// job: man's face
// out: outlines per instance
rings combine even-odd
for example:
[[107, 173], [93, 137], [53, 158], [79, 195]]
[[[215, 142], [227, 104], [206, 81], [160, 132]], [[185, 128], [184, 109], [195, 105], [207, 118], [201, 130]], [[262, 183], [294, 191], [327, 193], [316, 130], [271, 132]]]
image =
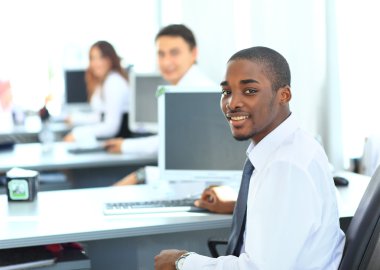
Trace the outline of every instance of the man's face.
[[[284, 100], [286, 105], [290, 98], [290, 91], [289, 87], [280, 88], [275, 93], [272, 89], [272, 85], [270, 80], [263, 71], [263, 65], [247, 60], [235, 60], [228, 63], [225, 79], [221, 84], [222, 87], [221, 108], [229, 123], [232, 134], [237, 140], [241, 140], [252, 139], [256, 144], [283, 121], [284, 113]], [[284, 96], [283, 91], [286, 91]]]
[[196, 60], [197, 52], [196, 48], [190, 49], [189, 45], [182, 37], [172, 36], [162, 36], [157, 39], [156, 43], [157, 51], [158, 63], [160, 71], [164, 79], [175, 86], [195, 62]]

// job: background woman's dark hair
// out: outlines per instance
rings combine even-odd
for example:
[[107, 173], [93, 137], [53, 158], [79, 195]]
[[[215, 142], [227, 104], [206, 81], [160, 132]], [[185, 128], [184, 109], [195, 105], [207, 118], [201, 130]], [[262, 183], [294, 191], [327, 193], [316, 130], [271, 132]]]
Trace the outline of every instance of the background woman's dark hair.
[[[91, 46], [90, 52], [95, 47], [99, 49], [103, 57], [107, 58], [110, 60], [111, 64], [111, 70], [117, 72], [128, 81], [128, 75], [126, 71], [122, 68], [121, 63], [121, 59], [117, 54], [114, 48], [109, 42], [105, 41], [98, 41]], [[87, 89], [88, 97], [89, 101], [91, 97], [94, 92], [96, 87], [99, 85], [103, 84], [105, 78], [96, 78], [89, 68], [86, 71], [85, 78]]]

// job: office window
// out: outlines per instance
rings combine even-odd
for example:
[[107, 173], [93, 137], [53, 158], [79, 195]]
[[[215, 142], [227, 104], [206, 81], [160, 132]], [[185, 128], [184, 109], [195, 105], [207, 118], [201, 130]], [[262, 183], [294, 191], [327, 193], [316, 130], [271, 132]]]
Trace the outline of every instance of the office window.
[[49, 93], [61, 101], [64, 97], [64, 69], [82, 69], [88, 66], [88, 50], [93, 43], [99, 40], [106, 40], [113, 44], [117, 51], [123, 59], [123, 65], [133, 64], [136, 70], [143, 72], [152, 72], [156, 71], [154, 44], [154, 39], [159, 27], [158, 18], [158, 8], [159, 0], [123, 1], [115, 0], [72, 0], [60, 1], [38, 0], [31, 1], [25, 0], [1, 0], [0, 5], [1, 14], [0, 19], [1, 30], [0, 35], [0, 78], [10, 79], [14, 96], [14, 102], [25, 108], [35, 110], [41, 107], [45, 98]]
[[380, 9], [380, 4], [378, 1], [366, 0], [358, 2], [354, 1], [336, 0], [337, 36], [341, 95], [342, 99], [342, 117], [343, 141], [344, 155], [346, 159], [360, 157], [362, 154], [365, 136], [375, 133], [380, 133], [380, 128], [378, 119], [380, 112], [378, 101], [380, 98], [380, 90], [378, 84], [380, 56], [380, 40], [377, 36], [378, 28], [380, 24], [380, 18], [378, 12]]

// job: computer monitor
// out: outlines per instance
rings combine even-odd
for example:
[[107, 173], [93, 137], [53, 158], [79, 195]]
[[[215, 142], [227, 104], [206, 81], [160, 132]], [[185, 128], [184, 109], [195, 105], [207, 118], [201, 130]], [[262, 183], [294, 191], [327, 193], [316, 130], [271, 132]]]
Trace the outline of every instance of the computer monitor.
[[77, 69], [79, 70], [65, 70], [64, 75], [65, 85], [65, 89], [66, 103], [69, 104], [79, 104], [86, 103], [88, 102], [87, 95], [85, 79], [85, 70]]
[[219, 183], [235, 181], [240, 181], [242, 171], [246, 157], [246, 151], [250, 141], [238, 141], [234, 139], [231, 133], [230, 128], [220, 108], [220, 104], [221, 92], [220, 88], [186, 88], [169, 86], [165, 88], [165, 93], [159, 97], [159, 161], [160, 175], [164, 180], [173, 181], [202, 181], [215, 183]]
[[169, 84], [157, 73], [136, 73], [131, 71], [129, 76], [130, 80], [131, 98], [130, 106], [129, 119], [130, 130], [137, 133], [146, 133], [144, 132], [156, 133], [158, 129], [158, 113], [156, 93], [158, 86]]

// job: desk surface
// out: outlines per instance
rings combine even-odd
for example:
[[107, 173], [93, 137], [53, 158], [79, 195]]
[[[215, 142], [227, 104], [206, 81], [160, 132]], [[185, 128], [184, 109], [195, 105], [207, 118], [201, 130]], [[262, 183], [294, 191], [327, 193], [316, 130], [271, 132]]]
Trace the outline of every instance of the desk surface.
[[[152, 269], [154, 256], [162, 249], [176, 248], [190, 250], [203, 254], [208, 254], [207, 246], [204, 240], [211, 236], [221, 238], [228, 237], [231, 223], [231, 215], [223, 215], [208, 213], [171, 213], [110, 216], [104, 216], [102, 212], [104, 202], [150, 199], [183, 197], [185, 192], [192, 195], [203, 188], [191, 186], [179, 189], [161, 185], [160, 189], [144, 185], [137, 186], [115, 187], [70, 190], [47, 192], [39, 192], [37, 201], [33, 203], [8, 203], [5, 195], [0, 195], [0, 248], [7, 248], [69, 242], [83, 242], [91, 261], [91, 269], [98, 270], [108, 269], [119, 270], [124, 270], [127, 264], [129, 269]], [[350, 186], [337, 188], [340, 201], [340, 216], [352, 216], [368, 183], [370, 178], [348, 173], [340, 173], [350, 180]], [[183, 190], [182, 194], [177, 190]]]
[[225, 215], [202, 213], [186, 213], [144, 214], [109, 216], [103, 215], [102, 211], [104, 202], [116, 201], [141, 200], [142, 195], [147, 196], [151, 199], [167, 197], [175, 198], [181, 195], [169, 188], [164, 191], [157, 192], [157, 188], [142, 185], [138, 186], [97, 188], [43, 192], [38, 193], [38, 200], [33, 203], [8, 203], [6, 195], [0, 195], [0, 248], [6, 248], [47, 244], [60, 242], [83, 241], [169, 233], [187, 231], [212, 229], [229, 227], [231, 223], [231, 215]]
[[[41, 130], [42, 126], [42, 124], [39, 118], [38, 117], [30, 124], [26, 123], [22, 125], [15, 125], [11, 130], [1, 131], [0, 136], [21, 136], [34, 135], [38, 135]], [[49, 127], [52, 132], [57, 133], [61, 133], [70, 131], [72, 128], [72, 126], [63, 122], [58, 122], [54, 123], [54, 122], [49, 124]]]
[[68, 152], [67, 150], [70, 145], [69, 143], [59, 142], [55, 142], [52, 151], [48, 153], [44, 153], [40, 143], [16, 144], [14, 149], [10, 151], [4, 151], [0, 152], [0, 173], [3, 173], [14, 167], [21, 167], [26, 169], [43, 170], [55, 170], [81, 168], [91, 168], [100, 166], [105, 167], [109, 166], [132, 165], [151, 164], [157, 162], [157, 156], [149, 156], [125, 154], [112, 154], [105, 152], [74, 154]]
[[355, 213], [355, 212], [366, 189], [370, 181], [370, 177], [369, 176], [357, 174], [349, 172], [341, 172], [334, 174], [337, 175], [342, 176], [349, 180], [349, 186], [337, 187], [338, 191], [338, 196], [339, 211], [340, 217], [352, 217]]
[[[0, 195], [0, 248], [6, 248], [75, 241], [85, 241], [157, 234], [223, 228], [228, 228], [231, 223], [231, 215], [224, 215], [208, 213], [187, 213], [143, 214], [111, 216], [104, 216], [102, 212], [104, 202], [131, 201], [137, 201], [146, 198], [153, 199], [182, 197], [202, 190], [200, 186], [189, 185], [183, 188], [168, 186], [154, 187], [146, 185], [69, 190], [42, 192], [38, 193], [38, 200], [33, 203], [8, 203], [6, 195]], [[339, 173], [350, 180], [349, 186], [338, 188], [340, 204], [339, 212], [341, 217], [352, 216], [354, 213], [369, 182], [369, 177], [348, 173]]]

